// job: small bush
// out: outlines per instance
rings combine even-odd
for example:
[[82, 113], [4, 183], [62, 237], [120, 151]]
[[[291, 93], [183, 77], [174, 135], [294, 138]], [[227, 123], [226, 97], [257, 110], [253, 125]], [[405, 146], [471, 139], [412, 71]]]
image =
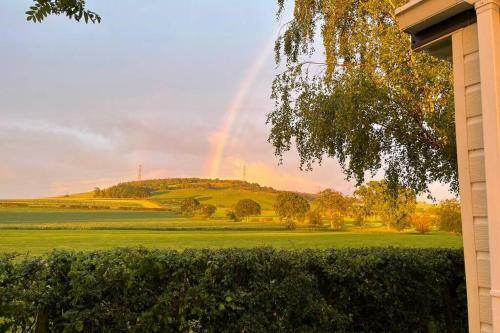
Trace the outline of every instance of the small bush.
[[233, 211], [229, 211], [226, 213], [226, 217], [227, 216], [229, 220], [236, 222], [239, 222], [240, 220], [237, 216]]
[[45, 258], [18, 258], [6, 255], [0, 256], [0, 332], [28, 332], [35, 326], [39, 332], [316, 332], [449, 332], [467, 332], [467, 315], [463, 256], [461, 250], [431, 249], [399, 249], [391, 248], [289, 251], [279, 251], [268, 248], [245, 250], [232, 249], [220, 250], [187, 250], [182, 252], [138, 249], [120, 249], [109, 251], [84, 253], [54, 252]]
[[417, 232], [424, 234], [429, 232], [431, 230], [432, 224], [432, 218], [430, 215], [426, 214], [413, 214], [411, 217], [411, 223]]

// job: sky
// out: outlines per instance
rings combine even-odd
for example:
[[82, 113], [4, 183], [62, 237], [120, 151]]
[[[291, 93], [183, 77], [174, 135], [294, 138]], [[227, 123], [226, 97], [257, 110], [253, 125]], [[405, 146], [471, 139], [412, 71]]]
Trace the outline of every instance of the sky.
[[[51, 196], [88, 191], [96, 187], [106, 187], [124, 181], [137, 180], [138, 166], [142, 164], [142, 178], [199, 177], [242, 179], [244, 166], [246, 170], [246, 180], [285, 190], [312, 192], [327, 188], [333, 188], [347, 194], [353, 192], [354, 184], [346, 181], [337, 162], [329, 159], [312, 171], [300, 171], [298, 155], [293, 151], [286, 155], [281, 166], [268, 139], [270, 129], [265, 118], [274, 106], [270, 96], [272, 79], [278, 71], [274, 63], [272, 48], [280, 23], [275, 19], [276, 2], [268, 0], [237, 1], [225, 0], [190, 0], [176, 1], [154, 0], [88, 0], [86, 5], [104, 18], [99, 25], [77, 23], [62, 17], [50, 17], [42, 24], [27, 23], [24, 13], [30, 4], [29, 0], [0, 0], [0, 187], [0, 198], [18, 198]], [[437, 199], [449, 197], [445, 186], [436, 183], [431, 187]]]

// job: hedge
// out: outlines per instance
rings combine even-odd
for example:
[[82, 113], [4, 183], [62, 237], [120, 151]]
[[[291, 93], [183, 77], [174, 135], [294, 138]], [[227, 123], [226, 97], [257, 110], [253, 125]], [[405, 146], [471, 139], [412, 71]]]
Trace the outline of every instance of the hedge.
[[45, 257], [21, 258], [11, 255], [0, 256], [0, 332], [193, 332], [467, 332], [467, 319], [463, 251], [444, 249], [401, 249], [391, 248], [282, 251], [265, 248], [245, 250], [241, 249], [172, 251], [137, 249], [122, 249], [84, 253], [56, 251]]

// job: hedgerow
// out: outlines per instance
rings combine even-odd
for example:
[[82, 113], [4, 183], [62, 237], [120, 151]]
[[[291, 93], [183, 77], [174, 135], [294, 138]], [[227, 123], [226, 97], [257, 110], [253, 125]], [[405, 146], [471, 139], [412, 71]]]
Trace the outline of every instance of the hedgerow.
[[0, 332], [231, 332], [467, 332], [467, 316], [463, 256], [460, 250], [436, 249], [399, 249], [393, 248], [281, 251], [265, 248], [246, 249], [168, 251], [139, 249], [122, 249], [85, 253], [56, 251], [45, 257], [20, 258], [13, 255], [3, 255], [0, 259]]

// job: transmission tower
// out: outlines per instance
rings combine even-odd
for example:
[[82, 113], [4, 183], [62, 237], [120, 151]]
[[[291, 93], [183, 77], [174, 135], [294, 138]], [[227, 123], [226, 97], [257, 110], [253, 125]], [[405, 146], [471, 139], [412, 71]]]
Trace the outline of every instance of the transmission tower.
[[139, 165], [138, 168], [138, 181], [141, 181], [142, 179], [142, 165]]
[[246, 181], [246, 165], [243, 165], [243, 181]]

